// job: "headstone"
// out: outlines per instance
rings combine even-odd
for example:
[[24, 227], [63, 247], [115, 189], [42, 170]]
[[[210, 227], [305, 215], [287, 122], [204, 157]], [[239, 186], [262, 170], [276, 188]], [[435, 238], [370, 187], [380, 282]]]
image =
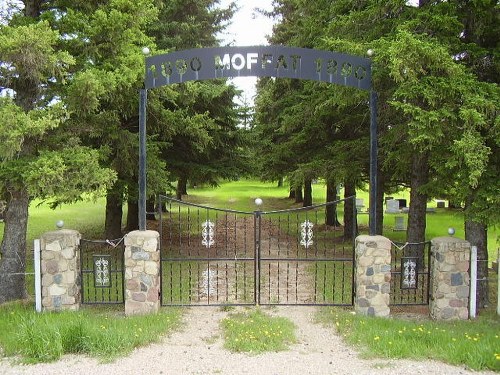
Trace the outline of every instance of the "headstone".
[[356, 198], [356, 209], [359, 211], [361, 211], [364, 206], [364, 200], [361, 198]]
[[388, 200], [386, 203], [386, 213], [399, 213], [400, 211], [399, 205], [399, 201], [395, 199], [391, 199], [393, 200]]
[[391, 196], [387, 196], [386, 198], [385, 196], [385, 203], [386, 205], [388, 200], [392, 200], [395, 198]]
[[407, 207], [407, 200], [405, 199], [397, 199], [399, 202], [399, 207], [402, 208]]
[[395, 216], [395, 220], [394, 231], [404, 231], [406, 230], [404, 218], [403, 216]]
[[437, 204], [437, 208], [445, 208], [445, 201], [438, 201], [436, 202]]

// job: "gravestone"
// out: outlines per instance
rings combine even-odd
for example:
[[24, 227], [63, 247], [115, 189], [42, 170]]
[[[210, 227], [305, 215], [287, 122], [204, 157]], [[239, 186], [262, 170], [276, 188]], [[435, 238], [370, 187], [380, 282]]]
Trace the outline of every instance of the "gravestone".
[[438, 201], [436, 202], [437, 204], [437, 208], [445, 208], [445, 201]]
[[407, 200], [405, 199], [397, 199], [399, 202], [399, 207], [402, 208], [407, 207]]
[[359, 212], [360, 211], [364, 208], [364, 200], [361, 198], [356, 198], [356, 208]]
[[390, 199], [392, 200], [388, 200], [386, 206], [386, 213], [399, 213], [400, 211], [399, 205], [399, 201], [395, 199]]
[[394, 231], [405, 231], [406, 229], [404, 218], [403, 216], [396, 216], [395, 219]]

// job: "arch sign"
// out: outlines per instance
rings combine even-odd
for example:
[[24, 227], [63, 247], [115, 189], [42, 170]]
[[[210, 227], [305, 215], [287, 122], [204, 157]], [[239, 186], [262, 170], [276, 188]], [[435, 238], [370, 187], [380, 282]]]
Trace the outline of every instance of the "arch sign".
[[221, 47], [185, 50], [146, 58], [146, 71], [145, 88], [149, 89], [165, 85], [197, 80], [254, 76], [261, 77], [292, 78], [327, 82], [367, 90], [371, 90], [371, 65], [369, 59], [334, 52], [281, 46], [252, 46], [250, 47]]
[[376, 93], [372, 90], [371, 77], [371, 59], [329, 51], [281, 46], [247, 46], [245, 47], [221, 47], [193, 49], [146, 57], [145, 64], [145, 88], [140, 91], [139, 122], [140, 145], [139, 149], [139, 230], [146, 230], [146, 118], [147, 90], [167, 85], [201, 80], [255, 76], [260, 77], [293, 78], [331, 83], [370, 91], [370, 111], [371, 115], [370, 136], [370, 234], [374, 236], [376, 229], [377, 131], [376, 118]]

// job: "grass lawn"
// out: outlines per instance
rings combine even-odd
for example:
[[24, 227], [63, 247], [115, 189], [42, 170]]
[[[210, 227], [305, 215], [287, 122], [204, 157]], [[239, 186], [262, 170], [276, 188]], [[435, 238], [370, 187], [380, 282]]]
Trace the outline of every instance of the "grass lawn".
[[344, 340], [359, 350], [364, 357], [371, 358], [388, 358], [426, 360], [432, 359], [459, 366], [464, 366], [476, 370], [482, 370], [487, 369], [500, 371], [500, 318], [492, 311], [484, 314], [474, 321], [439, 322], [426, 320], [422, 321], [417, 321], [359, 316], [348, 310], [339, 308], [323, 308], [319, 314], [319, 320], [332, 326], [343, 336]]
[[[204, 188], [188, 189], [188, 196], [183, 199], [191, 202], [218, 208], [226, 208], [244, 211], [255, 211], [257, 207], [254, 202], [255, 198], [261, 198], [263, 203], [260, 209], [266, 211], [285, 209], [292, 207], [301, 207], [287, 198], [289, 193], [289, 186], [278, 187], [276, 183], [264, 183], [257, 180], [241, 180], [223, 183], [217, 188]], [[465, 238], [463, 213], [459, 210], [436, 208], [436, 200], [428, 203], [428, 208], [435, 208], [436, 213], [427, 213], [426, 239], [429, 240], [436, 237], [448, 236], [448, 228], [453, 227], [456, 231], [455, 236], [459, 238]], [[384, 214], [384, 235], [394, 241], [405, 241], [405, 231], [394, 231], [395, 216], [403, 216], [407, 222], [407, 214]], [[494, 227], [488, 229], [488, 249], [490, 262], [497, 257], [497, 250], [500, 246], [500, 227]], [[313, 185], [313, 200], [315, 204], [324, 203], [326, 198], [326, 186], [320, 182]], [[368, 215], [364, 213], [358, 215], [358, 222], [362, 229], [368, 226]], [[367, 207], [369, 196], [367, 191], [357, 191], [357, 198], [363, 199]], [[409, 203], [409, 191], [403, 191], [391, 196], [404, 199]]]
[[2, 350], [2, 355], [7, 356], [22, 355], [21, 361], [26, 363], [49, 362], [57, 360], [64, 354], [85, 354], [97, 358], [106, 363], [129, 353], [135, 348], [159, 341], [165, 334], [174, 330], [180, 324], [181, 310], [177, 309], [162, 309], [159, 314], [143, 316], [124, 317], [123, 312], [123, 306], [114, 307], [106, 306], [87, 307], [77, 312], [66, 311], [57, 313], [35, 313], [31, 303], [14, 302], [0, 305], [0, 346]]

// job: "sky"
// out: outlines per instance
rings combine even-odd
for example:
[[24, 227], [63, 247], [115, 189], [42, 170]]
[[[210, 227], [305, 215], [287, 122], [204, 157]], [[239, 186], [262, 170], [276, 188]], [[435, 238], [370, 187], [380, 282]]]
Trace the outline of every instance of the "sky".
[[[264, 16], [254, 11], [255, 7], [267, 10], [272, 10], [272, 0], [234, 0], [239, 9], [234, 16], [232, 23], [227, 29], [225, 33], [220, 36], [224, 39], [226, 43], [230, 43], [234, 46], [244, 46], [267, 45], [266, 35], [271, 35], [273, 22], [270, 18]], [[243, 95], [248, 102], [252, 103], [255, 95], [255, 84], [257, 79], [254, 77], [242, 77], [232, 79], [236, 86], [244, 91]], [[226, 7], [232, 0], [221, 0], [220, 7]]]

